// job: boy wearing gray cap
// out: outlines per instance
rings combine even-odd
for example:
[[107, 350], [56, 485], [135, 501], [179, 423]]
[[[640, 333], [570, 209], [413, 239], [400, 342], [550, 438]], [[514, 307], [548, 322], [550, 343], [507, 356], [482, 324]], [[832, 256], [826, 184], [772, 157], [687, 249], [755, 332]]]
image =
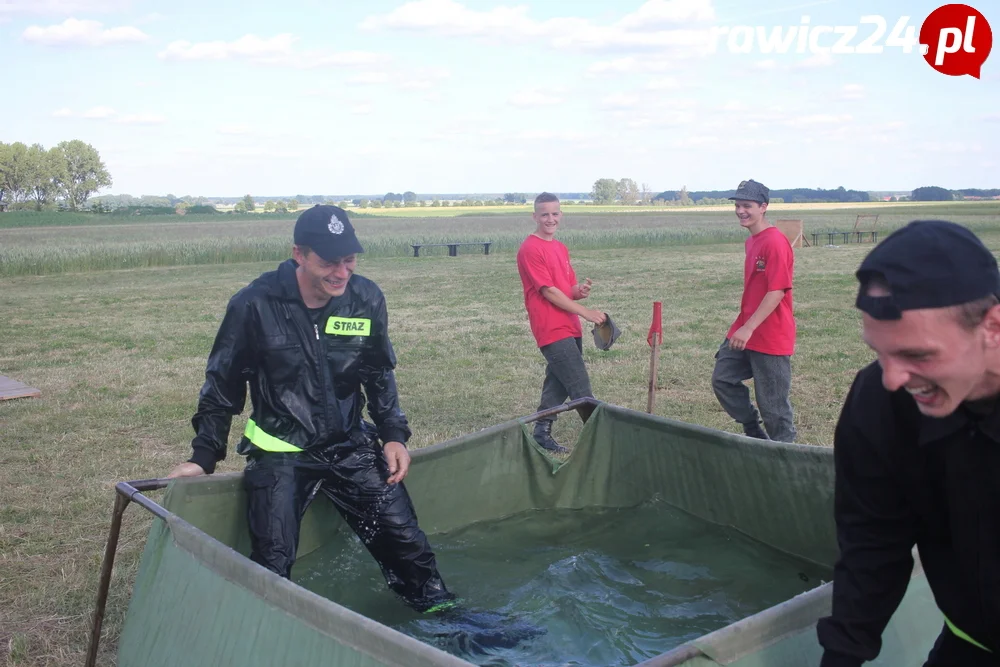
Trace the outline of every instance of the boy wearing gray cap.
[[1000, 272], [993, 255], [970, 230], [949, 221], [915, 221], [888, 236], [865, 258], [856, 274], [860, 284], [856, 304], [862, 314], [863, 338], [878, 358], [858, 373], [847, 396], [835, 430], [836, 501], [834, 509], [840, 553], [834, 572], [832, 613], [818, 622], [818, 639], [824, 650], [821, 667], [856, 667], [879, 656], [882, 634], [907, 589], [914, 564], [911, 550], [915, 547], [944, 623], [924, 667], [1000, 665], [1000, 299]]
[[[731, 200], [735, 200], [735, 211], [740, 225], [751, 232], [745, 243], [744, 287], [739, 311], [715, 357], [712, 384], [715, 395], [727, 414], [742, 425], [745, 434], [751, 437], [794, 443], [797, 435], [789, 396], [791, 381], [791, 360], [796, 340], [796, 325], [793, 313], [793, 295], [794, 253], [786, 236], [765, 218], [769, 201], [769, 188], [751, 179], [741, 183]], [[749, 389], [742, 383], [753, 378], [759, 412], [750, 399]], [[764, 428], [759, 424], [762, 416]]]

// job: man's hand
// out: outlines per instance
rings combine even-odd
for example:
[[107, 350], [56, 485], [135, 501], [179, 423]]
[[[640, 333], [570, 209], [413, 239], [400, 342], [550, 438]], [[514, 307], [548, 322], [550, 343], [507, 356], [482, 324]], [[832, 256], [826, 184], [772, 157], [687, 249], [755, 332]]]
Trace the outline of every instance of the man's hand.
[[588, 309], [585, 315], [584, 314], [585, 319], [597, 325], [603, 324], [606, 320], [606, 316], [603, 312], [596, 310], [592, 309]]
[[579, 297], [581, 299], [587, 298], [591, 292], [592, 282], [588, 277], [584, 282], [578, 285]]
[[411, 459], [408, 451], [402, 443], [394, 441], [390, 441], [385, 444], [383, 448], [383, 453], [387, 462], [390, 475], [386, 483], [390, 485], [400, 482], [407, 475]]
[[731, 336], [729, 343], [730, 348], [734, 350], [744, 350], [748, 341], [755, 331], [747, 325], [743, 325]]
[[204, 468], [195, 463], [189, 462], [185, 462], [178, 465], [167, 475], [167, 479], [182, 477], [191, 477], [203, 475], [205, 474]]

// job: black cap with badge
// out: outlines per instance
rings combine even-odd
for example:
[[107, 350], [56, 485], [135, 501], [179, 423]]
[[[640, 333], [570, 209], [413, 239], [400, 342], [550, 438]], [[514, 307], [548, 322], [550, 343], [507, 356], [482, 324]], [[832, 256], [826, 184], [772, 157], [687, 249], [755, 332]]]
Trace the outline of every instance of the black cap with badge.
[[[990, 295], [1000, 295], [1000, 273], [996, 259], [975, 234], [962, 225], [942, 220], [915, 220], [890, 234], [865, 258], [855, 274], [861, 284], [855, 306], [872, 317], [882, 320], [899, 320], [905, 310], [940, 308], [965, 304]], [[874, 276], [882, 278], [888, 285], [889, 296], [871, 296], [866, 293], [867, 281]]]
[[364, 252], [345, 211], [337, 206], [318, 204], [300, 214], [294, 227], [294, 244], [309, 247], [324, 260], [331, 261], [353, 254]]

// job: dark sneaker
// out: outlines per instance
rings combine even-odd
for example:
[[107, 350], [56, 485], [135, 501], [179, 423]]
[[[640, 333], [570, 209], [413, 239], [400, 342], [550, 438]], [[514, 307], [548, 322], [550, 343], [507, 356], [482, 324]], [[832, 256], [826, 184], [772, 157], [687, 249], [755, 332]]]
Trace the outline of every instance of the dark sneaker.
[[749, 437], [767, 440], [771, 440], [759, 422], [751, 422], [743, 425], [744, 433]]
[[558, 444], [551, 435], [551, 422], [539, 422], [534, 430], [533, 435], [534, 439], [540, 446], [549, 451], [556, 453], [566, 453], [571, 450]]

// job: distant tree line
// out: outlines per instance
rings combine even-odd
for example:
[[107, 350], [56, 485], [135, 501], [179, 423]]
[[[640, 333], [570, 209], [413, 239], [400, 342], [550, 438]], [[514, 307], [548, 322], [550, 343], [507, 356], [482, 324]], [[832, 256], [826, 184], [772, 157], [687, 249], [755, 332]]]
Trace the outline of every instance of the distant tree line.
[[[872, 199], [867, 191], [848, 190], [841, 186], [835, 189], [811, 189], [807, 188], [785, 189], [770, 189], [770, 202], [806, 203], [847, 202], [868, 202]], [[706, 199], [714, 203], [730, 203], [728, 198], [734, 195], [735, 190], [692, 191], [688, 192], [683, 187], [681, 191], [668, 190], [655, 195], [654, 200], [672, 201], [682, 197], [682, 193], [686, 193], [688, 199], [694, 204], [705, 204]]]
[[79, 140], [62, 141], [50, 150], [37, 143], [29, 146], [21, 142], [7, 144], [0, 141], [0, 208], [33, 208], [38, 211], [58, 204], [76, 210], [83, 207], [91, 195], [100, 189], [112, 185], [112, 179], [97, 150], [91, 145]]

